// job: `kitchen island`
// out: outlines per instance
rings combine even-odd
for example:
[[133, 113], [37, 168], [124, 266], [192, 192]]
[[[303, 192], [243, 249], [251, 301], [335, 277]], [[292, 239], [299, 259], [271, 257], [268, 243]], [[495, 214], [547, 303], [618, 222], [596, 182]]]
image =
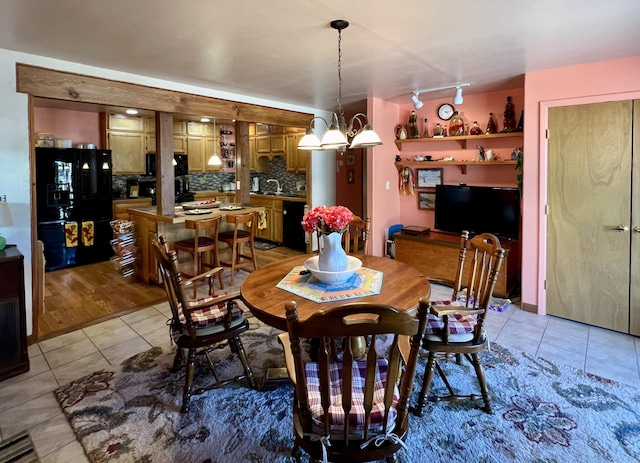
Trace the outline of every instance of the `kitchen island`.
[[135, 223], [134, 227], [138, 252], [135, 270], [136, 277], [146, 283], [152, 282], [159, 283], [159, 278], [157, 272], [157, 264], [151, 246], [152, 241], [160, 235], [166, 235], [170, 248], [177, 241], [194, 237], [194, 230], [185, 228], [185, 220], [200, 220], [222, 216], [221, 230], [226, 230], [230, 227], [224, 219], [228, 215], [235, 215], [255, 211], [264, 212], [265, 208], [261, 207], [244, 206], [240, 209], [234, 210], [221, 210], [220, 208], [202, 209], [210, 212], [199, 215], [191, 215], [180, 206], [176, 207], [174, 215], [159, 215], [156, 206], [132, 208], [128, 210], [130, 219]]

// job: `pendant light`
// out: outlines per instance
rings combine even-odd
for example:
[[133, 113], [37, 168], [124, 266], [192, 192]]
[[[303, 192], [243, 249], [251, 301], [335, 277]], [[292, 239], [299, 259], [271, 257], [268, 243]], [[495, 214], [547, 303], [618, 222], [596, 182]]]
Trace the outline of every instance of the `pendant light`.
[[[348, 127], [345, 121], [343, 110], [341, 105], [342, 91], [341, 59], [342, 55], [341, 46], [341, 32], [349, 26], [348, 20], [334, 20], [329, 25], [338, 31], [338, 78], [339, 86], [337, 111], [333, 113], [330, 125], [324, 118], [317, 116], [312, 119], [304, 137], [299, 141], [298, 150], [337, 150], [343, 152], [350, 143], [350, 148], [363, 148], [381, 145], [382, 142], [369, 123], [365, 114], [359, 113], [353, 116], [350, 120]], [[327, 128], [321, 140], [314, 134], [315, 120], [322, 120]], [[359, 128], [354, 128], [355, 121], [359, 123]]]
[[[217, 153], [217, 148], [215, 142], [214, 145], [214, 150], [212, 156], [210, 157], [208, 161], [208, 165], [213, 166], [218, 166], [218, 167], [222, 165], [222, 161], [218, 154]], [[216, 121], [214, 117], [214, 129], [213, 133], [216, 134]]]

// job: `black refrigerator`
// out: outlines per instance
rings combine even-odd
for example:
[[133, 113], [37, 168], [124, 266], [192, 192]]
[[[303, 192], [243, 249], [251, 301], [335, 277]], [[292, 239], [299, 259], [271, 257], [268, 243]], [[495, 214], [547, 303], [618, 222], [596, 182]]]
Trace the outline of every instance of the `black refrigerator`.
[[112, 256], [111, 241], [113, 235], [110, 223], [112, 219], [112, 163], [110, 150], [80, 149], [36, 148], [36, 183], [37, 227], [38, 239], [44, 243], [45, 270], [48, 271], [107, 260]]

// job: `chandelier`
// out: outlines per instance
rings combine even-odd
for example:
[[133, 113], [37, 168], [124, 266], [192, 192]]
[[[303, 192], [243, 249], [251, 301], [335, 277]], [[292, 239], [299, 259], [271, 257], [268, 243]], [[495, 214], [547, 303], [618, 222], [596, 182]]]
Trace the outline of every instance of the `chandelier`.
[[[351, 149], [358, 148], [365, 148], [383, 144], [368, 122], [366, 114], [358, 113], [351, 118], [347, 127], [341, 103], [342, 90], [341, 59], [342, 55], [341, 46], [341, 32], [349, 26], [348, 20], [335, 20], [330, 23], [332, 28], [338, 30], [338, 76], [339, 88], [336, 113], [334, 111], [330, 125], [324, 118], [317, 116], [311, 120], [305, 135], [298, 144], [298, 150], [337, 150], [344, 153], [348, 145]], [[314, 133], [316, 120], [321, 120], [328, 130], [324, 134], [321, 141]]]

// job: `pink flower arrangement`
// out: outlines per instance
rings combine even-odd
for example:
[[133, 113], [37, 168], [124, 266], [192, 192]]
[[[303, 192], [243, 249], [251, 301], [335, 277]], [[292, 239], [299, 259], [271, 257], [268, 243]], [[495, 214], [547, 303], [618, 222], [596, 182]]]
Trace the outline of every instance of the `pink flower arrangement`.
[[334, 232], [342, 233], [347, 229], [349, 222], [352, 220], [353, 214], [346, 206], [317, 206], [306, 213], [303, 218], [302, 225], [305, 232], [309, 233], [328, 234]]

